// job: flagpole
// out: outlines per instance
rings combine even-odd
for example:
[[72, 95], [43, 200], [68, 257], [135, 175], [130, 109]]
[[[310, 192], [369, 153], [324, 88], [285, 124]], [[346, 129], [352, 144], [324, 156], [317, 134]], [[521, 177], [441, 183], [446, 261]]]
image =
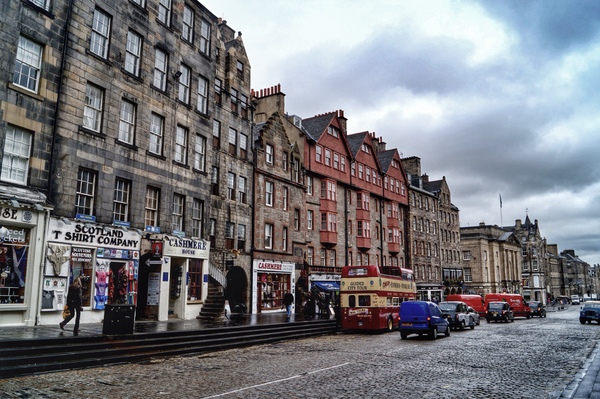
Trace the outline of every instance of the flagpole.
[[501, 193], [499, 193], [499, 197], [500, 211], [501, 224], [500, 225], [501, 229], [503, 227], [502, 212], [502, 200]]

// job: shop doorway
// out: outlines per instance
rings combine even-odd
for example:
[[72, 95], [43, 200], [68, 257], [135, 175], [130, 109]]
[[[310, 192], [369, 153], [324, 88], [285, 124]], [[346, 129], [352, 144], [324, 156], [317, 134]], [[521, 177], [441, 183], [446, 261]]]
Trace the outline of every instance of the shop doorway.
[[172, 261], [170, 271], [169, 298], [169, 309], [168, 314], [169, 318], [184, 318], [183, 313], [183, 303], [182, 298], [185, 298], [181, 291], [184, 289], [183, 282], [185, 259], [172, 258]]
[[145, 254], [140, 260], [138, 274], [138, 291], [136, 307], [136, 320], [158, 320], [158, 300], [160, 296], [160, 284], [161, 264], [160, 260], [154, 260], [154, 264], [151, 261], [152, 254]]

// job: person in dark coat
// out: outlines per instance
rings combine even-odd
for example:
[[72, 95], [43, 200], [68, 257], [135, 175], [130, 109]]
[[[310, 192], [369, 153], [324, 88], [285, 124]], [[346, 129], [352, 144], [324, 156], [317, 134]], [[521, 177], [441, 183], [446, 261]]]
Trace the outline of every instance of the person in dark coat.
[[62, 331], [64, 327], [74, 316], [75, 318], [74, 335], [78, 335], [79, 331], [80, 316], [82, 309], [82, 285], [79, 277], [74, 280], [74, 281], [69, 287], [67, 298], [67, 305], [70, 313], [59, 325]]
[[284, 295], [283, 300], [283, 302], [286, 308], [287, 316], [288, 318], [291, 317], [292, 304], [294, 303], [294, 298], [292, 293], [288, 292]]

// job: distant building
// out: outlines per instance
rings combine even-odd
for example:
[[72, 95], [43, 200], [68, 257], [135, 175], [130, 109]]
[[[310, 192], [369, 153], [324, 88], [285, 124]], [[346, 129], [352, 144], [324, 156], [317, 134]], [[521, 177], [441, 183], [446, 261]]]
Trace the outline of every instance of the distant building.
[[483, 295], [490, 293], [518, 293], [522, 294], [521, 279], [522, 264], [521, 245], [514, 233], [506, 231], [500, 227], [487, 225], [480, 222], [480, 226], [460, 227], [461, 239], [462, 262], [465, 269], [470, 271], [470, 280], [465, 280], [466, 291], [472, 293]]

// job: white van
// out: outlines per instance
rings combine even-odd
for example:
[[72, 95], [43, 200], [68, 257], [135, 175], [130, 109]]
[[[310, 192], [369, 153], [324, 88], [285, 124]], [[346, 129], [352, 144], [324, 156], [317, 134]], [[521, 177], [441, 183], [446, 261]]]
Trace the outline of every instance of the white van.
[[580, 304], [580, 299], [578, 295], [571, 295], [571, 304], [577, 305]]

